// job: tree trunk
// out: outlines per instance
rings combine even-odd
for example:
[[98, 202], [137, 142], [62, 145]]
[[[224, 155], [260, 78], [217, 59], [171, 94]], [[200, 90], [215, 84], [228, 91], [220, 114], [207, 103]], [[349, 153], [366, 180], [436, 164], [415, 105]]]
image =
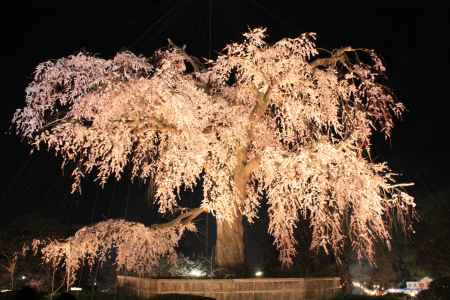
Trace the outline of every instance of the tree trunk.
[[342, 291], [346, 294], [348, 295], [352, 293], [352, 288], [353, 290], [351, 275], [350, 273], [348, 264], [345, 262], [340, 266], [339, 270], [339, 274], [341, 279]]
[[244, 268], [245, 260], [244, 235], [244, 230], [242, 220], [242, 216], [237, 216], [233, 221], [229, 222], [217, 219], [217, 234], [215, 252], [215, 261], [216, 267], [233, 271], [241, 270]]
[[352, 281], [352, 277], [350, 271], [351, 257], [351, 253], [350, 242], [348, 241], [347, 240], [344, 246], [344, 252], [342, 258], [341, 264], [339, 266], [338, 264], [338, 269], [339, 275], [341, 279], [342, 291], [346, 294], [351, 294], [353, 287]]

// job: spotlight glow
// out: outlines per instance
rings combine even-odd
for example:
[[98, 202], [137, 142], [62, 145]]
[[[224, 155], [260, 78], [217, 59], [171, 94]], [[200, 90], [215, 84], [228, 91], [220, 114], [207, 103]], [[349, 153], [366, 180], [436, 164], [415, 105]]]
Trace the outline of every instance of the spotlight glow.
[[199, 269], [192, 269], [189, 274], [190, 275], [196, 277], [201, 277], [206, 275], [207, 274], [203, 271]]

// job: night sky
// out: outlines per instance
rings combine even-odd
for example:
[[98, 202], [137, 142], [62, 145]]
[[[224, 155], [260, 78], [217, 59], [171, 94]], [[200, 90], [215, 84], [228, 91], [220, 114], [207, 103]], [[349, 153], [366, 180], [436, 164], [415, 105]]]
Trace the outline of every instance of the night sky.
[[[65, 2], [52, 5], [42, 1], [15, 1], [16, 7], [2, 9], [4, 15], [1, 20], [2, 101], [5, 105], [1, 111], [2, 167], [2, 203], [0, 211], [0, 224], [4, 225], [18, 216], [32, 212], [59, 218], [64, 222], [87, 223], [110, 217], [124, 217], [152, 223], [156, 214], [149, 206], [146, 188], [138, 184], [131, 185], [126, 182], [108, 185], [103, 191], [86, 182], [85, 191], [81, 196], [69, 196], [70, 180], [66, 171], [63, 175], [56, 160], [46, 153], [29, 155], [30, 148], [10, 132], [10, 121], [15, 110], [24, 105], [24, 90], [36, 65], [42, 61], [59, 58], [83, 50], [108, 59], [120, 50], [129, 50], [149, 57], [155, 49], [167, 46], [167, 37], [179, 45], [186, 45], [186, 52], [199, 57], [208, 57], [210, 50], [213, 58], [229, 42], [238, 40], [248, 27], [263, 26], [268, 27], [269, 40], [274, 41], [287, 36], [293, 37], [303, 32], [312, 31], [318, 34], [318, 47], [331, 49], [348, 45], [374, 49], [385, 59], [389, 77], [389, 84], [409, 110], [394, 129], [392, 141], [386, 143], [379, 135], [374, 138], [375, 148], [373, 158], [378, 161], [387, 160], [394, 170], [403, 174], [403, 180], [417, 182], [411, 193], [419, 196], [430, 191], [449, 191], [450, 180], [449, 123], [449, 9], [440, 7], [427, 8], [397, 7], [382, 8], [364, 7], [333, 8], [323, 3], [318, 7], [293, 6], [300, 1], [273, 1], [253, 0], [231, 1], [122, 1], [96, 6], [80, 1]], [[184, 201], [196, 204], [198, 192], [187, 194]], [[211, 40], [209, 28], [211, 23]]]

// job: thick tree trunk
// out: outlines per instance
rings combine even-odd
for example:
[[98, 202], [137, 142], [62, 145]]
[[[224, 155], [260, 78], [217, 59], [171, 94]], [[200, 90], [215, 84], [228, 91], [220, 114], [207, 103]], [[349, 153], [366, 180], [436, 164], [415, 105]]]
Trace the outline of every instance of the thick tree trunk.
[[242, 216], [238, 216], [231, 222], [220, 220], [217, 219], [217, 234], [215, 252], [215, 261], [216, 267], [232, 271], [243, 270], [245, 263], [244, 232], [244, 229], [242, 221]]

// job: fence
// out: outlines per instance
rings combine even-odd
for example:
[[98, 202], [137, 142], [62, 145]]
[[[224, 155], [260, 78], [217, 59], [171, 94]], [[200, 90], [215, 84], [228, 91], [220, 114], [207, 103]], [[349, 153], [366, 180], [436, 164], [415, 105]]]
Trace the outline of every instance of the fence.
[[320, 278], [258, 278], [236, 279], [161, 279], [143, 278], [128, 276], [118, 276], [117, 281], [117, 291], [119, 295], [125, 295], [143, 297], [150, 297], [163, 294], [186, 294], [203, 296], [223, 300], [267, 300], [271, 299], [282, 300], [302, 300], [325, 299], [330, 298], [338, 292], [340, 288], [340, 280], [338, 277]]

